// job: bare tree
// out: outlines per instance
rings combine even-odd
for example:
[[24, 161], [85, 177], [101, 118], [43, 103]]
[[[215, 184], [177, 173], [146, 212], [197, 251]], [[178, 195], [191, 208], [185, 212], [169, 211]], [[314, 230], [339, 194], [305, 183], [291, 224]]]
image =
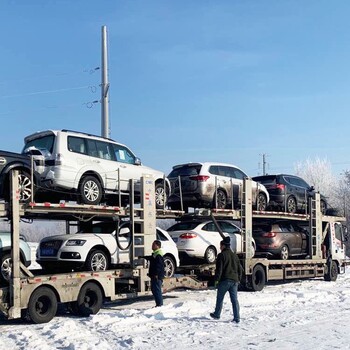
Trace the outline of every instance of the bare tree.
[[308, 159], [306, 161], [300, 162], [295, 165], [295, 171], [297, 175], [301, 177], [318, 191], [324, 195], [327, 199], [328, 204], [333, 207], [339, 207], [340, 203], [338, 196], [339, 179], [333, 175], [332, 170], [331, 164], [327, 158], [321, 159], [317, 157], [314, 160]]

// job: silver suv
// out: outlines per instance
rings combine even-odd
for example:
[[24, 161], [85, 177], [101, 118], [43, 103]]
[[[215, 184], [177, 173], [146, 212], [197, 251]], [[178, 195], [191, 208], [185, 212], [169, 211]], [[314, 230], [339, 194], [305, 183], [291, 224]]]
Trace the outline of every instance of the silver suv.
[[73, 193], [78, 195], [78, 200], [83, 203], [90, 204], [98, 204], [104, 199], [114, 204], [123, 205], [117, 202], [118, 194], [124, 195], [123, 199], [127, 198], [130, 191], [130, 184], [129, 179], [135, 179], [136, 200], [140, 192], [140, 178], [145, 174], [153, 176], [155, 183], [155, 200], [157, 208], [163, 208], [166, 198], [166, 194], [169, 189], [169, 181], [164, 185], [165, 175], [161, 172], [142, 165], [140, 159], [134, 155], [129, 148], [110, 139], [79, 132], [64, 130], [49, 130], [38, 132], [25, 137], [25, 145], [22, 152], [34, 156], [37, 170], [40, 174], [41, 186], [47, 189], [58, 191], [60, 196]]
[[[182, 200], [184, 210], [187, 211], [189, 207], [204, 207], [224, 209], [230, 207], [238, 208], [242, 202], [242, 196], [243, 180], [248, 177], [243, 171], [234, 165], [222, 163], [204, 162], [202, 163], [191, 163], [176, 165], [168, 176], [171, 184], [172, 191], [167, 204], [173, 209], [181, 209], [181, 202]], [[269, 195], [264, 185], [253, 181], [253, 205], [256, 209], [261, 211], [266, 210], [269, 199]]]

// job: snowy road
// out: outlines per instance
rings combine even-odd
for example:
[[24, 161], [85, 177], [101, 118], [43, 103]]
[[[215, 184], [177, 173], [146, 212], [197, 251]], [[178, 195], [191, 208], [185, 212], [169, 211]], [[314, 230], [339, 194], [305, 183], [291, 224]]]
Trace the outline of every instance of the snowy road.
[[338, 277], [337, 282], [326, 282], [322, 279], [299, 281], [276, 285], [268, 285], [261, 293], [239, 292], [239, 297], [241, 308], [241, 325], [232, 324], [232, 314], [228, 295], [226, 296], [222, 317], [219, 321], [211, 320], [208, 314], [214, 310], [216, 292], [212, 290], [202, 291], [179, 291], [166, 294], [165, 305], [160, 308], [152, 308], [154, 300], [148, 299], [111, 304], [103, 308], [99, 314], [86, 319], [63, 315], [58, 316], [49, 323], [41, 325], [24, 324], [19, 321], [0, 320], [0, 350], [15, 349], [37, 350], [46, 349], [169, 349], [281, 349], [350, 349], [350, 334], [348, 327], [350, 320], [350, 272]]

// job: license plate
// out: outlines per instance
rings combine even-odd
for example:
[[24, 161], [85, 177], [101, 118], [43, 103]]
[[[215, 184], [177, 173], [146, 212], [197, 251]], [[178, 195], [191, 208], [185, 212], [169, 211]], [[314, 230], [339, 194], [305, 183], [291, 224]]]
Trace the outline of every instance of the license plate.
[[42, 248], [41, 251], [41, 255], [44, 256], [53, 256], [54, 254], [54, 249], [52, 248]]

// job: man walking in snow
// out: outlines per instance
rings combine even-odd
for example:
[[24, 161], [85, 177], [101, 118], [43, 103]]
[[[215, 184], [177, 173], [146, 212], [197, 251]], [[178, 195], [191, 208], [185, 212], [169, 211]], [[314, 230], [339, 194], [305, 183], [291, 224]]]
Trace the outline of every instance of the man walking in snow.
[[209, 315], [215, 319], [219, 319], [221, 314], [225, 293], [229, 292], [232, 305], [234, 318], [233, 317], [233, 322], [238, 323], [240, 322], [239, 304], [237, 294], [239, 282], [242, 276], [243, 270], [238, 257], [236, 253], [231, 250], [230, 245], [230, 237], [225, 237], [220, 243], [220, 247], [221, 253], [218, 254], [216, 263], [215, 284], [217, 287], [217, 295], [215, 311]]
[[151, 256], [144, 256], [143, 258], [147, 259], [150, 263], [149, 264], [149, 271], [148, 275], [151, 279], [151, 290], [154, 297], [156, 303], [156, 307], [159, 307], [163, 305], [162, 286], [163, 280], [165, 273], [165, 268], [164, 263], [163, 254], [161, 250], [161, 241], [155, 240], [152, 244], [152, 248], [153, 252]]

